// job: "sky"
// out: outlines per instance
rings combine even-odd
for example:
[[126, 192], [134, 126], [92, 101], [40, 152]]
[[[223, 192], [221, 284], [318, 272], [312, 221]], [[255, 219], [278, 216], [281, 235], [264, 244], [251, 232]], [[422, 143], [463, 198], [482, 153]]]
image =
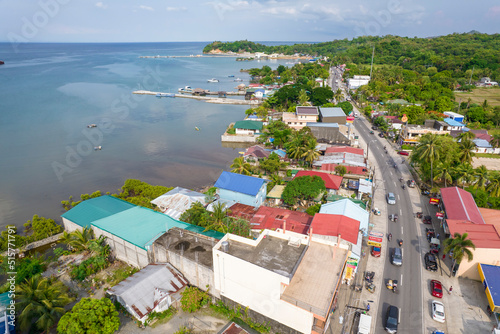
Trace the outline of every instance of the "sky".
[[321, 42], [367, 35], [389, 35], [426, 37], [467, 32], [474, 30], [484, 33], [500, 33], [500, 1], [496, 0], [322, 0], [303, 1], [299, 0], [284, 1], [272, 0], [187, 0], [183, 1], [157, 0], [37, 0], [33, 1], [19, 0], [0, 0], [0, 42], [163, 42], [186, 41], [230, 41], [246, 39], [253, 41], [290, 41]]

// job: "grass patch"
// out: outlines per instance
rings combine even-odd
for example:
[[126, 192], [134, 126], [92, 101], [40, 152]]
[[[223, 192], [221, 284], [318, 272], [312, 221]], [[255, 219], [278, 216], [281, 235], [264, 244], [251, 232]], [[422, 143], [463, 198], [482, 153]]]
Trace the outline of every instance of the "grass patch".
[[121, 267], [115, 270], [112, 275], [106, 278], [106, 282], [112, 287], [116, 285], [130, 276], [139, 271], [137, 268], [130, 266], [126, 265], [123, 267]]
[[484, 87], [475, 88], [472, 92], [455, 92], [456, 102], [467, 102], [470, 97], [471, 103], [475, 103], [481, 105], [483, 104], [484, 100], [487, 100], [489, 106], [500, 106], [500, 87], [490, 87], [488, 88]]
[[150, 313], [145, 325], [147, 326], [147, 325], [151, 324], [150, 327], [154, 328], [159, 325], [167, 323], [177, 312], [178, 311], [175, 307], [170, 307], [170, 308], [164, 311], [159, 313], [155, 312]]
[[499, 154], [483, 153], [475, 153], [476, 158], [477, 157], [488, 158], [500, 159], [500, 155]]

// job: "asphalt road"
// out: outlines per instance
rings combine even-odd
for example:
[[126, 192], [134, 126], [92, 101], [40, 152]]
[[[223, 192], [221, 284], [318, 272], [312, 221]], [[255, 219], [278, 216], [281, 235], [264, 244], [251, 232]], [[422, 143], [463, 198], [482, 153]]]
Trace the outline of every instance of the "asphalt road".
[[[396, 205], [387, 205], [387, 212], [400, 215], [397, 222], [388, 221], [388, 229], [385, 233], [392, 233], [392, 241], [383, 243], [389, 247], [385, 261], [383, 274], [384, 279], [398, 279], [398, 290], [395, 294], [384, 286], [380, 287], [381, 293], [378, 302], [378, 312], [374, 318], [376, 322], [375, 333], [385, 333], [386, 312], [389, 305], [394, 305], [400, 308], [400, 322], [397, 333], [423, 333], [422, 273], [423, 267], [422, 261], [423, 257], [417, 235], [417, 227], [414, 221], [414, 214], [408, 189], [403, 190], [399, 178], [404, 177], [405, 182], [409, 177], [408, 173], [403, 174], [402, 157], [398, 156], [392, 159], [391, 154], [386, 154], [383, 147], [387, 146], [390, 151], [390, 145], [385, 139], [378, 137], [378, 131], [371, 135], [368, 124], [360, 117], [354, 122], [355, 127], [358, 132], [369, 145], [369, 149], [375, 158], [379, 167], [376, 171], [376, 179], [383, 179], [375, 185], [375, 191], [384, 192], [384, 197], [389, 191], [396, 195]], [[399, 267], [392, 264], [390, 258], [400, 239], [403, 239], [403, 265]], [[381, 206], [382, 202], [374, 204]], [[397, 170], [393, 167], [396, 162]]]

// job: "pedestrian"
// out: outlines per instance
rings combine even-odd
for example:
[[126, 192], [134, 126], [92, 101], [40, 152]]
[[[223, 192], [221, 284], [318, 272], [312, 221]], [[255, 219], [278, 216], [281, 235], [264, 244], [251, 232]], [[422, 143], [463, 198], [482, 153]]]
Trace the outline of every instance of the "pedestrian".
[[449, 294], [451, 294], [451, 293], [453, 289], [453, 288], [451, 285], [449, 289]]
[[370, 309], [370, 304], [368, 303], [366, 308], [368, 312]]
[[439, 239], [440, 234], [438, 232], [436, 237], [438, 238], [436, 239]]

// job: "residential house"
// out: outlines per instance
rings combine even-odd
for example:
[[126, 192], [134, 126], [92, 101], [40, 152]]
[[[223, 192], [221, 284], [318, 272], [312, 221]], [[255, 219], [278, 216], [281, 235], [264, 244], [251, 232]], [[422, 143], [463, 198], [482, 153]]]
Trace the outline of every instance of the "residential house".
[[462, 123], [464, 122], [464, 115], [459, 114], [451, 111], [447, 111], [443, 113], [443, 114], [456, 121]]
[[151, 201], [151, 203], [157, 206], [162, 212], [175, 219], [179, 219], [182, 214], [183, 213], [190, 208], [193, 203], [198, 202], [205, 206], [205, 201], [206, 195], [195, 191], [179, 187], [176, 187], [170, 191], [158, 197]]
[[474, 150], [474, 152], [479, 153], [489, 153], [493, 154], [498, 152], [497, 151], [488, 141], [484, 139], [477, 138], [472, 140], [476, 146], [476, 147]]
[[350, 144], [350, 140], [348, 136], [348, 131], [342, 131], [341, 127], [345, 127], [344, 125], [340, 126], [339, 124], [335, 123], [314, 123], [306, 123], [306, 126], [310, 128], [312, 133], [318, 142], [322, 143], [339, 144]]
[[[414, 145], [418, 143], [420, 137], [428, 133], [431, 133], [439, 135], [450, 134], [450, 130], [448, 130], [448, 124], [443, 122], [445, 125], [439, 123], [437, 124], [444, 127], [440, 129], [418, 125], [409, 124], [405, 126], [403, 126], [402, 131], [402, 143], [407, 144]], [[432, 121], [434, 125], [434, 120], [432, 120]], [[446, 130], [443, 128], [446, 127]]]
[[135, 205], [113, 196], [104, 195], [99, 197], [90, 199], [83, 201], [68, 211], [61, 215], [64, 228], [68, 233], [85, 228], [90, 228], [92, 222], [115, 214], [129, 209], [135, 207]]
[[368, 235], [369, 219], [370, 213], [364, 209], [359, 205], [348, 199], [342, 199], [337, 201], [328, 203], [321, 206], [319, 213], [326, 214], [339, 215], [343, 215], [352, 219], [359, 221], [359, 230], [366, 236]]
[[273, 332], [288, 333], [309, 333], [314, 334], [325, 333], [348, 255], [349, 249], [343, 244], [336, 244], [309, 236], [305, 236], [291, 232], [282, 233], [265, 230], [255, 241], [228, 233], [213, 249], [213, 256], [215, 284], [213, 289], [219, 292], [222, 300], [229, 305], [242, 305], [251, 317], [268, 320]]
[[276, 230], [284, 230], [307, 235], [313, 217], [304, 212], [295, 211], [279, 208], [274, 208], [265, 206], [261, 206], [254, 215], [250, 221], [251, 229], [260, 233], [263, 230], [267, 229], [275, 231]]
[[320, 122], [327, 123], [331, 123], [344, 124], [345, 126], [347, 117], [343, 110], [339, 107], [328, 108], [320, 107], [319, 110], [320, 111], [319, 118]]
[[277, 206], [281, 204], [282, 202], [282, 194], [285, 188], [285, 185], [275, 185], [269, 192], [266, 197], [268, 201], [269, 202], [270, 202]]
[[342, 183], [343, 177], [338, 175], [331, 174], [319, 171], [309, 171], [301, 170], [297, 172], [297, 173], [294, 177], [294, 179], [299, 177], [306, 176], [318, 176], [324, 181], [326, 189], [330, 191], [334, 191], [339, 190], [340, 187]]
[[[364, 155], [364, 150], [360, 148], [356, 148], [347, 146], [334, 146], [326, 149], [324, 156], [320, 156], [312, 165], [316, 167], [320, 167], [322, 170], [326, 170], [330, 171], [332, 167], [328, 167], [323, 168], [323, 165], [327, 165], [331, 166], [342, 165], [348, 168], [360, 167], [366, 170], [366, 173], [369, 169], [368, 162]], [[363, 170], [355, 169], [356, 173], [363, 172]]]
[[284, 112], [282, 116], [283, 122], [293, 129], [299, 130], [306, 126], [307, 123], [316, 123], [319, 114], [318, 107], [308, 106], [297, 106], [295, 113]]
[[490, 81], [492, 80], [488, 77], [484, 77], [480, 79], [480, 80], [476, 85], [476, 86], [487, 87], [498, 86], [498, 83], [494, 81]]
[[359, 221], [343, 215], [317, 213], [312, 220], [309, 233], [318, 238], [332, 241], [336, 243], [346, 243], [353, 253], [351, 255], [360, 260], [361, 256], [362, 234], [359, 229], [360, 223]]
[[448, 129], [452, 131], [461, 131], [465, 128], [465, 124], [462, 123], [451, 118], [445, 118], [443, 121], [448, 124]]
[[173, 305], [179, 307], [181, 296], [181, 292], [188, 282], [177, 269], [170, 264], [151, 264], [106, 291], [112, 299], [117, 301], [131, 314], [140, 322], [144, 323], [152, 312], [162, 312], [168, 309]]
[[360, 87], [368, 84], [370, 80], [370, 76], [358, 75], [354, 75], [353, 78], [350, 78], [346, 81], [348, 81], [348, 86], [349, 90], [355, 90]]
[[263, 125], [263, 123], [258, 121], [252, 121], [245, 120], [241, 121], [237, 121], [233, 126], [236, 131], [236, 135], [254, 135], [258, 134], [262, 131]]
[[267, 193], [266, 180], [254, 177], [223, 171], [214, 185], [218, 190], [218, 194], [221, 199], [230, 200], [240, 203], [256, 207], [259, 207], [264, 202]]

